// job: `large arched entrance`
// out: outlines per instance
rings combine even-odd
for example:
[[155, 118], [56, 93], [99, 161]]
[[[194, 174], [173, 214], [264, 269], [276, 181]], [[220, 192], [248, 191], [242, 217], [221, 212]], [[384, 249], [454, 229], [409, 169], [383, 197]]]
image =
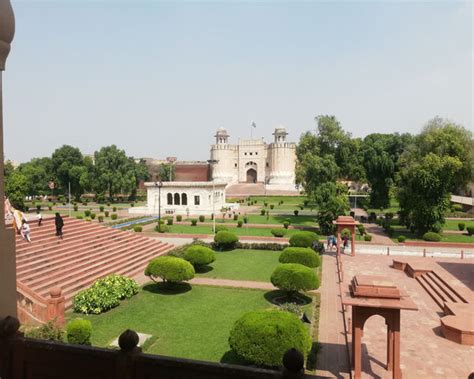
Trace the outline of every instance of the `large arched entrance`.
[[257, 172], [255, 169], [251, 168], [247, 170], [246, 179], [247, 183], [256, 183], [257, 181]]

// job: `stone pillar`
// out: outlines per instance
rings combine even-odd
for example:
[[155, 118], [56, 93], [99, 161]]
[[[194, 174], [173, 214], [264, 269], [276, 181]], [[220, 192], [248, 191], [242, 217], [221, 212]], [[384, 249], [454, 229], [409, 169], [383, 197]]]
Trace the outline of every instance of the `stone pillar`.
[[351, 256], [355, 256], [355, 227], [352, 227], [351, 230]]
[[58, 287], [54, 287], [49, 290], [50, 297], [47, 301], [47, 321], [56, 320], [56, 323], [60, 326], [64, 326], [65, 320], [64, 318], [65, 314], [65, 299], [62, 293], [62, 289]]
[[387, 322], [387, 367], [386, 367], [389, 371], [393, 370], [393, 333], [390, 326], [390, 323]]
[[337, 243], [336, 254], [338, 255], [340, 254], [341, 244], [341, 230], [339, 226], [337, 226]]
[[4, 161], [3, 138], [2, 73], [5, 69], [5, 65], [10, 49], [10, 45], [14, 36], [15, 26], [15, 22], [12, 8], [9, 0], [0, 0], [0, 242], [0, 319], [8, 316], [12, 316], [16, 317], [16, 268], [15, 245], [15, 238], [13, 230], [6, 230], [4, 216], [5, 212], [4, 203], [5, 196], [4, 191]]
[[393, 329], [392, 334], [393, 332], [393, 379], [402, 379], [400, 364], [400, 319], [401, 313], [399, 309], [392, 310], [393, 316], [393, 321], [392, 325]]

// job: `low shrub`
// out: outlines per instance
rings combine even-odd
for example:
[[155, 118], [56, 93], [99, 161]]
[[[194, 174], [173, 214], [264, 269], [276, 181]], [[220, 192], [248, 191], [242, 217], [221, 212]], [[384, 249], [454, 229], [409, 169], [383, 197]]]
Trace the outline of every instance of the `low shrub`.
[[92, 334], [92, 325], [90, 321], [81, 318], [77, 318], [68, 322], [66, 329], [66, 334], [68, 343], [72, 344], [87, 345], [91, 345], [90, 339]]
[[274, 204], [270, 204], [270, 209], [273, 210], [274, 208]]
[[364, 237], [364, 241], [370, 242], [372, 239], [372, 235], [368, 234], [365, 234]]
[[171, 225], [169, 226], [173, 225], [173, 218], [168, 218], [167, 221], [167, 225]]
[[106, 209], [104, 213], [105, 217], [109, 217], [109, 211], [107, 210]]
[[237, 225], [238, 228], [241, 228], [243, 225], [243, 221], [242, 220], [238, 220]]
[[150, 261], [145, 270], [145, 275], [156, 282], [159, 277], [164, 283], [177, 283], [193, 279], [195, 275], [195, 270], [191, 263], [183, 259], [172, 256], [160, 256]]
[[289, 247], [284, 249], [282, 253], [279, 258], [279, 263], [297, 263], [303, 265], [307, 267], [314, 268], [320, 266], [321, 262], [320, 255], [316, 254], [314, 250], [310, 248], [296, 247]]
[[108, 202], [106, 203], [107, 207], [110, 207], [111, 203], [110, 205], [110, 202]]
[[96, 214], [95, 213], [91, 213], [90, 215], [91, 219], [95, 219], [96, 218]]
[[458, 212], [463, 211], [463, 208], [461, 204], [453, 204], [452, 207], [451, 207], [454, 212]]
[[302, 307], [299, 305], [295, 303], [291, 302], [288, 302], [281, 304], [279, 308], [284, 311], [297, 315], [299, 317], [302, 315], [303, 311]]
[[196, 226], [198, 221], [197, 219], [191, 219], [191, 226]]
[[116, 212], [117, 211], [117, 207], [115, 205], [112, 209], [113, 212]]
[[98, 219], [99, 223], [102, 223], [104, 220], [104, 216], [100, 215], [99, 214]]
[[129, 206], [134, 207], [135, 204], [133, 202], [129, 204], [131, 205]]
[[358, 226], [357, 224], [357, 228], [360, 235], [362, 235], [366, 234], [365, 226], [363, 224], [359, 224]]
[[50, 203], [48, 206], [48, 210], [52, 211], [50, 210], [52, 210], [52, 206]]
[[299, 215], [299, 210], [294, 210], [294, 215], [297, 216]]
[[91, 213], [91, 211], [89, 210], [85, 210], [84, 213], [85, 217], [90, 217]]
[[63, 329], [56, 324], [55, 320], [50, 320], [46, 324], [25, 331], [25, 336], [31, 338], [60, 342], [64, 342], [64, 338], [65, 334]]
[[261, 209], [260, 214], [261, 212], [262, 217], [263, 216], [266, 214], [266, 210], [265, 209]]
[[161, 233], [165, 233], [169, 232], [170, 228], [168, 226], [161, 224], [159, 224], [155, 226], [154, 231], [157, 232]]
[[223, 249], [232, 249], [238, 241], [239, 239], [237, 235], [233, 233], [226, 231], [218, 231], [214, 237], [214, 241], [217, 247], [222, 250]]
[[400, 243], [404, 243], [406, 240], [406, 236], [402, 235], [399, 235], [397, 238], [398, 242]]
[[291, 237], [289, 241], [290, 246], [297, 247], [311, 247], [313, 243], [313, 242], [318, 240], [318, 236], [316, 233], [307, 231], [302, 231], [294, 234]]
[[474, 227], [472, 226], [468, 226], [466, 229], [469, 236], [470, 236], [474, 235]]
[[37, 211], [41, 211], [42, 207], [42, 206], [43, 205], [40, 204], [36, 205], [36, 207]]
[[423, 240], [433, 242], [437, 242], [441, 241], [442, 237], [438, 233], [432, 232], [427, 232], [422, 236]]
[[305, 266], [297, 263], [282, 263], [276, 267], [271, 276], [271, 281], [274, 286], [286, 292], [289, 299], [298, 292], [302, 290], [305, 291], [311, 290], [319, 288], [319, 279], [316, 274], [314, 269]]
[[85, 221], [90, 222], [93, 220], [89, 217], [87, 217], [86, 216]]
[[288, 244], [276, 243], [270, 243], [266, 242], [260, 243], [246, 243], [238, 242], [234, 245], [236, 249], [245, 249], [260, 250], [281, 251], [285, 248], [289, 246]]
[[79, 206], [75, 205], [73, 206], [73, 210], [77, 212], [78, 211], [78, 207]]
[[100, 212], [104, 212], [104, 206], [101, 205], [99, 208]]
[[179, 222], [183, 221], [182, 220], [182, 215], [177, 215], [176, 217], [176, 221]]
[[243, 221], [245, 225], [246, 224], [248, 223], [248, 217], [244, 216], [246, 217], [243, 217]]
[[283, 227], [286, 229], [288, 229], [290, 224], [288, 221], [284, 221], [283, 223]]
[[461, 231], [465, 230], [465, 223], [460, 222], [459, 224], [458, 222], [458, 230]]
[[213, 250], [205, 246], [197, 245], [190, 245], [186, 250], [184, 254], [184, 259], [191, 263], [195, 267], [204, 266], [209, 264], [215, 261], [215, 254]]
[[283, 228], [279, 228], [277, 229], [271, 229], [271, 234], [275, 237], [284, 237], [287, 231]]
[[233, 220], [236, 221], [238, 220], [238, 215], [236, 214], [233, 215]]
[[131, 297], [137, 293], [138, 293], [139, 287], [135, 280], [117, 274], [113, 274], [97, 280], [87, 289], [80, 292], [73, 297], [73, 311], [88, 314], [99, 314], [119, 305], [120, 300]]
[[112, 220], [117, 220], [118, 216], [116, 213], [112, 213], [111, 216], [110, 216]]
[[134, 232], [142, 232], [143, 229], [142, 226], [138, 225], [134, 225], [133, 228]]
[[268, 202], [264, 202], [264, 207], [268, 207]]
[[199, 218], [199, 222], [204, 222], [205, 220], [205, 216], [204, 215], [200, 215]]
[[281, 366], [283, 357], [287, 350], [294, 348], [306, 357], [312, 346], [312, 340], [309, 331], [299, 319], [293, 314], [280, 310], [272, 309], [270, 310], [262, 310], [249, 312], [240, 317], [234, 324], [230, 332], [229, 341], [229, 345], [237, 354], [246, 360], [254, 364], [271, 367]]
[[228, 228], [226, 226], [222, 225], [217, 225], [215, 228], [215, 232], [217, 233], [223, 231], [228, 231]]
[[76, 219], [83, 219], [84, 217], [82, 215], [78, 215], [77, 214]]

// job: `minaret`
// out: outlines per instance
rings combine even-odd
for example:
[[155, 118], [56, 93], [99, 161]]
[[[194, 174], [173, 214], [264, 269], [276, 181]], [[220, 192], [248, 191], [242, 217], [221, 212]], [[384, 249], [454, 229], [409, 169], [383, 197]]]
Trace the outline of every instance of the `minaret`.
[[284, 127], [281, 126], [276, 128], [273, 134], [274, 136], [274, 142], [269, 145], [268, 152], [270, 167], [270, 172], [268, 178], [268, 185], [274, 185], [283, 186], [289, 189], [294, 189], [295, 177], [294, 173], [296, 160], [296, 147], [295, 143], [286, 142], [287, 133]]
[[220, 127], [214, 136], [216, 140], [215, 144], [211, 146], [210, 157], [211, 161], [217, 161], [217, 163], [211, 163], [211, 179], [220, 182], [230, 183], [235, 181], [237, 169], [233, 166], [236, 161], [236, 146], [232, 145], [229, 145], [229, 135], [224, 128]]

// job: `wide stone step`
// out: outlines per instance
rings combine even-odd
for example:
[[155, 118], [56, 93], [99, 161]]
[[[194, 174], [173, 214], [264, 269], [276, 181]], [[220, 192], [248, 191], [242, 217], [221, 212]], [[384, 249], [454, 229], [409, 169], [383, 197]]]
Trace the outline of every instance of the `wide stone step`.
[[438, 284], [453, 302], [468, 303], [467, 299], [465, 298], [457, 291], [442, 278], [437, 272], [434, 271], [428, 274], [432, 277], [432, 280], [436, 281]]
[[[17, 269], [17, 277], [21, 280], [27, 276], [31, 279], [35, 274], [45, 275], [70, 266], [75, 265], [84, 261], [92, 261], [97, 258], [105, 259], [107, 252], [114, 251], [118, 252], [136, 246], [138, 240], [131, 235], [127, 236], [121, 236], [117, 239], [102, 239], [99, 243], [95, 242], [93, 246], [85, 246], [80, 249], [76, 250], [72, 247], [62, 254], [51, 254], [44, 257], [41, 261], [35, 262], [35, 266], [29, 265], [24, 265]], [[115, 250], [118, 246], [119, 250]]]
[[425, 276], [427, 274], [423, 274], [421, 275], [420, 275], [415, 278], [421, 285], [429, 295], [442, 310], [444, 305], [443, 305], [445, 300], [441, 297], [439, 295], [433, 288], [432, 286]]
[[[75, 285], [83, 279], [83, 278], [96, 277], [98, 273], [102, 273], [103, 271], [114, 272], [119, 269], [128, 265], [132, 259], [141, 259], [141, 255], [146, 255], [149, 250], [156, 250], [160, 249], [162, 245], [159, 246], [151, 244], [142, 249], [127, 251], [127, 254], [123, 254], [119, 255], [114, 259], [112, 264], [109, 262], [102, 260], [92, 262], [86, 268], [78, 270], [69, 275], [54, 277], [49, 281], [35, 286], [28, 285], [34, 290], [42, 294], [47, 294], [50, 287], [56, 285], [62, 288], [66, 288], [71, 285]], [[63, 294], [67, 294], [67, 290], [63, 290]]]

